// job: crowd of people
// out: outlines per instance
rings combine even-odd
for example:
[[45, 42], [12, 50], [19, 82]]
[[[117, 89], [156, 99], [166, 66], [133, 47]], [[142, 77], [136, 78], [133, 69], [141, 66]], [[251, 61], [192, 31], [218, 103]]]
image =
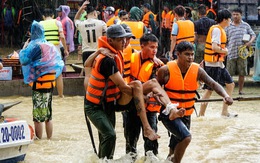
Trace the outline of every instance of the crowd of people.
[[[103, 12], [99, 12], [88, 0], [80, 5], [73, 22], [68, 16], [70, 10], [69, 6], [61, 5], [56, 10], [59, 16], [55, 19], [52, 9], [45, 9], [43, 21], [39, 22], [34, 21], [30, 30], [30, 37], [19, 54], [23, 70], [24, 82], [32, 87], [33, 111], [33, 118], [36, 136], [41, 140], [43, 131], [43, 121], [46, 126], [47, 139], [51, 139], [53, 130], [52, 123], [52, 97], [53, 89], [57, 83], [58, 96], [63, 97], [63, 89], [62, 74], [67, 57], [75, 48], [73, 41], [74, 35], [79, 38], [80, 48], [77, 49], [82, 57], [85, 77], [84, 84], [86, 92], [84, 99], [84, 106], [85, 118], [91, 121], [98, 131], [99, 137], [99, 149], [97, 154], [101, 158], [113, 159], [116, 141], [115, 123], [116, 119], [115, 112], [122, 111], [124, 133], [126, 144], [126, 153], [137, 153], [137, 143], [141, 130], [143, 135], [145, 153], [150, 150], [157, 156], [159, 145], [157, 139], [161, 138], [156, 133], [159, 119], [170, 133], [168, 160], [176, 163], [181, 161], [186, 149], [191, 141], [190, 125], [195, 102], [200, 97], [197, 91], [201, 86], [205, 90], [202, 99], [209, 99], [213, 91], [223, 97], [223, 104], [221, 116], [228, 117], [238, 117], [237, 113], [232, 113], [227, 107], [233, 103], [232, 94], [235, 86], [232, 76], [239, 75], [239, 95], [247, 94], [243, 90], [245, 77], [248, 73], [246, 57], [250, 47], [257, 37], [250, 25], [242, 20], [242, 10], [238, 7], [231, 11], [224, 9], [217, 11], [204, 5], [199, 5], [197, 16], [191, 8], [178, 5], [172, 10], [168, 4], [164, 4], [162, 13], [155, 15], [151, 10], [151, 5], [146, 3], [141, 7], [134, 6], [128, 11], [110, 6], [104, 8]], [[258, 36], [256, 43], [255, 69], [253, 79], [259, 82], [259, 60], [260, 36]], [[199, 116], [205, 116], [207, 103], [202, 103], [200, 109]], [[0, 61], [0, 70], [2, 65]]]

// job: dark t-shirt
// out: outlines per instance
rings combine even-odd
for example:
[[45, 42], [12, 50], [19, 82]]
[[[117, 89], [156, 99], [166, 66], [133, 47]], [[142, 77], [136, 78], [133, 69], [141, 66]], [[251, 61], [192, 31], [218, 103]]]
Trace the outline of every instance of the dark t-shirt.
[[199, 35], [205, 35], [205, 36], [207, 35], [209, 30], [211, 26], [215, 24], [215, 21], [207, 17], [203, 17], [198, 20], [194, 22], [195, 30], [195, 32]]
[[111, 58], [107, 57], [106, 57], [101, 61], [100, 66], [100, 74], [102, 74], [105, 78], [106, 79], [110, 78], [108, 77], [118, 72], [119, 71], [116, 64], [115, 60]]

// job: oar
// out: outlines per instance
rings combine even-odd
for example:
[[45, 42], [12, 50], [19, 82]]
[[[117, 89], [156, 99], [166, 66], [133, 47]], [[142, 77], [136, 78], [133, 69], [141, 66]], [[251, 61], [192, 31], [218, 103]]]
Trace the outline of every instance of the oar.
[[[260, 96], [256, 96], [254, 97], [239, 97], [233, 98], [233, 101], [251, 101], [260, 100]], [[215, 99], [197, 99], [194, 101], [198, 103], [207, 102], [212, 102], [223, 101], [223, 98], [219, 98]]]
[[3, 112], [18, 104], [22, 102], [23, 101], [16, 101], [18, 102], [13, 102], [5, 103], [1, 104], [4, 106], [3, 111]]

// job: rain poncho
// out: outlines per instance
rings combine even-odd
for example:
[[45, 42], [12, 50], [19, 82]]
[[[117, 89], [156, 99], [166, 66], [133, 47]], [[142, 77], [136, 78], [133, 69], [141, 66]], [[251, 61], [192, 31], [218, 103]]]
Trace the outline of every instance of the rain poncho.
[[47, 42], [45, 39], [43, 26], [38, 23], [39, 22], [34, 21], [32, 24], [31, 29], [31, 40], [26, 48], [21, 50], [19, 54], [20, 63], [22, 64], [22, 70], [24, 78], [24, 83], [28, 84], [35, 81], [41, 76], [48, 73], [55, 71], [56, 73], [56, 77], [58, 77], [61, 73], [64, 66], [64, 62], [63, 62], [59, 53], [56, 48], [53, 44]]
[[62, 14], [60, 18], [61, 24], [62, 22], [63, 32], [65, 36], [66, 42], [68, 45], [69, 43], [69, 52], [71, 52], [75, 50], [74, 41], [74, 24], [73, 22], [68, 16], [70, 12], [70, 7], [66, 5], [60, 5], [60, 6], [62, 10]]
[[256, 82], [260, 82], [260, 33], [257, 38], [255, 47], [256, 51], [255, 49], [254, 62], [254, 71], [253, 80]]

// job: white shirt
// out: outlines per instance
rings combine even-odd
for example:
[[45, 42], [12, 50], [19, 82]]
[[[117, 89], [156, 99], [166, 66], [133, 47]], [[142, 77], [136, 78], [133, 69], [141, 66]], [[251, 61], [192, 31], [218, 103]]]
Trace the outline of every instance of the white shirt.
[[82, 20], [84, 21], [79, 20], [75, 20], [75, 25], [78, 29], [79, 30], [82, 37], [82, 50], [83, 52], [88, 51], [96, 51], [98, 47], [98, 38], [103, 35], [106, 31], [107, 30], [107, 26], [105, 22], [104, 21], [92, 18], [88, 18], [87, 20]]

